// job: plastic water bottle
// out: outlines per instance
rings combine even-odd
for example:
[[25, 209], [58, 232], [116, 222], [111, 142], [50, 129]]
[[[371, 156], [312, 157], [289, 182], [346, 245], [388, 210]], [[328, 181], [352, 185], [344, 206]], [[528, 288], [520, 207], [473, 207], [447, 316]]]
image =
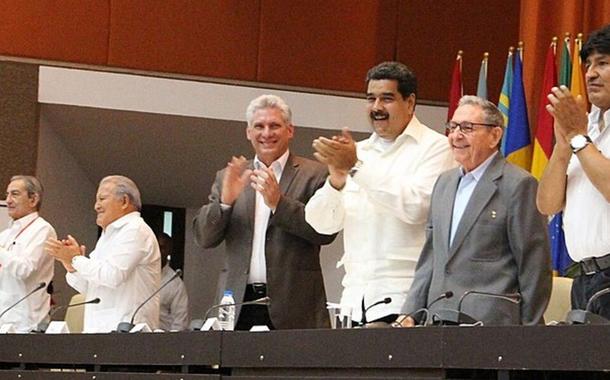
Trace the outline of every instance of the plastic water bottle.
[[223, 330], [231, 331], [234, 330], [235, 318], [235, 301], [233, 297], [233, 292], [230, 290], [225, 290], [225, 291], [220, 303], [222, 305], [228, 305], [219, 307], [218, 320], [220, 325]]

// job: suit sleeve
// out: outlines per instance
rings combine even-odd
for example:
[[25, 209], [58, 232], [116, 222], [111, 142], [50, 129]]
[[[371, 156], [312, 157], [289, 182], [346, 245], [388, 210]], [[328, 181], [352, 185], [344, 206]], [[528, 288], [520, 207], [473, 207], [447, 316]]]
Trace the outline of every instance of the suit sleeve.
[[532, 177], [527, 177], [519, 183], [511, 197], [511, 212], [509, 222], [509, 243], [518, 267], [519, 285], [522, 297], [521, 312], [522, 323], [526, 325], [538, 324], [543, 322], [543, 315], [549, 300], [552, 284], [549, 244], [545, 219], [537, 210], [535, 201], [537, 186], [536, 180]]
[[409, 314], [427, 306], [428, 295], [432, 279], [434, 264], [433, 233], [433, 228], [431, 214], [431, 209], [426, 226], [426, 240], [422, 249], [416, 268], [413, 282], [408, 292], [407, 298], [402, 310], [402, 314]]
[[220, 202], [221, 196], [221, 185], [224, 174], [224, 170], [220, 170], [217, 174], [208, 199], [209, 202], [200, 209], [193, 221], [193, 227], [195, 242], [200, 246], [204, 248], [210, 248], [218, 246], [225, 239], [225, 232], [231, 218], [232, 207], [223, 207]]
[[[291, 198], [289, 195], [282, 195], [275, 212], [271, 219], [271, 224], [282, 229], [291, 234], [306, 240], [315, 245], [325, 245], [331, 243], [335, 238], [337, 234], [327, 234], [319, 233], [306, 221], [305, 212], [305, 204], [299, 200]], [[322, 170], [318, 170], [313, 173], [308, 184], [306, 201], [323, 185], [326, 179], [326, 171]]]

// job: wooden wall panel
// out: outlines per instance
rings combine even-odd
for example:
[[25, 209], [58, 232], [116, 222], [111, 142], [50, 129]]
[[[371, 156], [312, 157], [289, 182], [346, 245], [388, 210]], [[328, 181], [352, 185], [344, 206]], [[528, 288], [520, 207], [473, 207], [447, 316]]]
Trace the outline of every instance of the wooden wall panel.
[[0, 54], [82, 63], [102, 65], [106, 64], [107, 57], [109, 1], [53, 0], [1, 0], [0, 5]]
[[392, 59], [394, 55], [396, 30], [396, 14], [397, 4], [395, 0], [363, 0], [359, 1], [345, 0], [315, 0], [303, 1], [261, 0], [261, 26], [258, 81], [328, 89], [363, 92], [364, 86], [364, 77], [368, 69], [380, 61]]
[[259, 0], [208, 0], [204, 1], [194, 0], [166, 1], [162, 0], [112, 0], [108, 65], [148, 70], [180, 73], [245, 80], [255, 80], [258, 50], [259, 8]]
[[397, 59], [408, 65], [416, 72], [419, 82], [419, 99], [447, 101], [454, 61], [458, 50], [464, 50], [463, 72], [464, 94], [476, 93], [478, 75], [483, 52], [490, 52], [488, 79], [488, 91], [490, 100], [497, 102], [503, 78], [508, 48], [517, 44], [519, 31], [520, 1], [490, 0], [484, 1], [456, 0], [423, 1], [413, 0], [400, 0], [399, 14]]
[[0, 62], [0, 118], [0, 149], [2, 160], [0, 167], [0, 193], [3, 194], [12, 176], [18, 174], [35, 175], [36, 166], [39, 128], [38, 124], [39, 108], [37, 100], [38, 88], [38, 66], [29, 64], [9, 62]]

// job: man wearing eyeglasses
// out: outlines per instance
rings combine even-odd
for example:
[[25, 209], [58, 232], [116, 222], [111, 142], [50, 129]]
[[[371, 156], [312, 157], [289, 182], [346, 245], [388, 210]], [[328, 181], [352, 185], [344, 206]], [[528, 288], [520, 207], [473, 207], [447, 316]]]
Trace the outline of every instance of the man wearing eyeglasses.
[[[537, 182], [530, 174], [507, 162], [498, 151], [503, 132], [501, 113], [492, 102], [473, 96], [466, 96], [461, 99], [452, 119], [448, 124], [449, 141], [454, 157], [461, 167], [442, 174], [437, 181], [432, 196], [425, 244], [418, 262], [414, 280], [404, 308], [407, 315], [423, 308], [429, 308], [429, 316], [439, 316], [441, 309], [460, 310], [485, 325], [534, 324], [543, 322], [543, 313], [547, 305], [551, 289], [550, 253], [545, 220], [537, 210], [535, 202]], [[424, 322], [424, 315], [416, 314], [401, 321], [404, 326], [412, 326], [417, 322]], [[454, 296], [446, 296], [447, 292], [452, 292]], [[439, 302], [431, 303], [441, 296]]]

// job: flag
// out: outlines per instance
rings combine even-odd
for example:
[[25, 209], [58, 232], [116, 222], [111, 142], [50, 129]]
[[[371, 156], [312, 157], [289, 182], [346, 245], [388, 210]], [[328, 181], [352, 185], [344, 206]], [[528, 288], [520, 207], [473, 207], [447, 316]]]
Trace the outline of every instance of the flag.
[[531, 142], [526, 101], [522, 75], [522, 56], [523, 49], [520, 45], [515, 55], [514, 70], [514, 76], [511, 90], [509, 111], [508, 114], [508, 124], [506, 128], [505, 148], [504, 155], [508, 161], [529, 171], [531, 167]]
[[447, 118], [448, 122], [452, 117], [457, 107], [459, 101], [463, 94], [462, 71], [462, 57], [463, 51], [460, 50], [457, 55], [453, 70], [450, 90], [449, 95], [449, 105]]
[[[498, 103], [498, 107], [502, 114], [504, 119], [504, 127], [506, 128], [508, 124], [508, 116], [509, 112], [510, 100], [513, 78], [513, 54], [514, 48], [510, 46], [509, 50], [506, 65], [503, 83], [500, 96]], [[503, 153], [505, 150], [506, 134], [504, 134], [501, 149]]]
[[551, 91], [551, 88], [556, 86], [557, 71], [555, 62], [556, 58], [556, 52], [557, 38], [554, 36], [553, 41], [550, 45], [547, 53], [543, 77], [543, 84], [539, 104], [537, 119], [537, 124], [534, 142], [531, 171], [532, 175], [539, 180], [550, 158], [553, 148], [553, 118], [546, 109], [546, 105], [550, 103], [547, 96]]
[[583, 74], [582, 64], [580, 56], [580, 52], [582, 47], [582, 33], [579, 33], [577, 37], [574, 42], [574, 53], [572, 57], [572, 66], [570, 86], [571, 93], [575, 96], [580, 95], [584, 98], [586, 102], [587, 98], [584, 81]]
[[489, 53], [485, 51], [481, 65], [479, 73], [477, 89], [477, 96], [484, 99], [488, 100], [487, 85], [487, 81], [488, 61]]
[[572, 69], [571, 63], [570, 46], [570, 34], [566, 33], [564, 40], [561, 59], [558, 80], [558, 84], [561, 85], [570, 86], [571, 75]]

